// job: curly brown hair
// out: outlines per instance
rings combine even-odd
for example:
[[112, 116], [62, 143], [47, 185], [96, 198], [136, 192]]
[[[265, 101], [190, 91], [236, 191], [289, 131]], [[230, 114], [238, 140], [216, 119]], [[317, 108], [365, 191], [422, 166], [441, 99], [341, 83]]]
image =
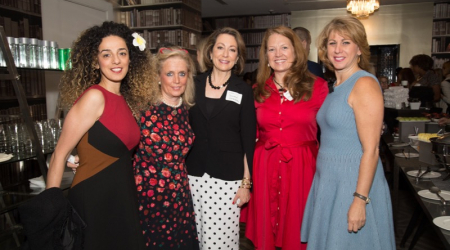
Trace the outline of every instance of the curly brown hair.
[[126, 44], [129, 52], [130, 63], [127, 74], [121, 83], [120, 92], [127, 102], [134, 114], [138, 115], [141, 110], [157, 96], [159, 91], [157, 85], [153, 82], [155, 71], [151, 69], [151, 65], [150, 61], [151, 55], [147, 50], [141, 51], [138, 47], [133, 45], [133, 31], [125, 25], [108, 21], [99, 26], [94, 26], [82, 32], [79, 38], [73, 43], [69, 60], [73, 64], [71, 68], [64, 71], [60, 84], [60, 93], [61, 103], [64, 108], [71, 108], [78, 97], [88, 88], [100, 82], [101, 76], [100, 70], [97, 69], [98, 61], [97, 57], [99, 52], [98, 48], [104, 38], [110, 36], [117, 36], [123, 38]]
[[361, 53], [360, 58], [358, 65], [362, 70], [369, 71], [372, 67], [370, 60], [370, 48], [368, 42], [366, 33], [363, 24], [357, 19], [353, 17], [349, 16], [335, 17], [331, 22], [327, 24], [317, 38], [319, 59], [323, 62], [328, 69], [334, 71], [334, 67], [331, 62], [328, 58], [327, 54], [327, 50], [328, 38], [331, 32], [336, 32], [342, 36], [348, 38], [352, 41], [358, 46]]
[[417, 66], [426, 72], [427, 71], [432, 69], [434, 64], [434, 63], [433, 59], [429, 56], [425, 54], [421, 54], [413, 56], [409, 62], [410, 65], [413, 66]]
[[307, 53], [302, 44], [299, 37], [295, 34], [293, 30], [284, 26], [277, 26], [279, 27], [268, 28], [265, 33], [260, 50], [257, 80], [256, 89], [255, 87], [254, 94], [255, 100], [260, 103], [270, 96], [270, 92], [265, 86], [265, 82], [274, 71], [268, 66], [268, 59], [267, 54], [269, 37], [274, 34], [279, 34], [289, 39], [293, 46], [295, 59], [290, 68], [284, 77], [284, 82], [295, 102], [302, 100], [307, 101], [311, 98], [315, 78], [309, 71], [307, 65]]

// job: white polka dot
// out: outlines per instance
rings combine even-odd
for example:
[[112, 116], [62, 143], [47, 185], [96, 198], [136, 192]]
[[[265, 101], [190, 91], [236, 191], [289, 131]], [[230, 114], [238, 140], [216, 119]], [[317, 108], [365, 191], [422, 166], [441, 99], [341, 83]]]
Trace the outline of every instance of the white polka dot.
[[[225, 181], [210, 177], [206, 174], [202, 177], [195, 177], [189, 176], [196, 184], [196, 189], [192, 188], [192, 192], [196, 199], [194, 199], [194, 206], [197, 222], [197, 228], [200, 245], [200, 249], [216, 249], [239, 250], [238, 246], [239, 238], [239, 222], [240, 208], [231, 202], [234, 198], [239, 186], [240, 181]], [[202, 204], [208, 204], [203, 208]], [[209, 185], [206, 185], [210, 179]]]

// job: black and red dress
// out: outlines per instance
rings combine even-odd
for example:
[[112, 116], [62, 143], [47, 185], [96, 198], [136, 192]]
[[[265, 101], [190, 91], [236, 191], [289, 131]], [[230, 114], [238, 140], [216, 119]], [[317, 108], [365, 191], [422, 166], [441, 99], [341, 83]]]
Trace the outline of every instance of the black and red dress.
[[131, 161], [132, 154], [139, 140], [139, 129], [133, 116], [123, 96], [115, 95], [97, 84], [90, 88], [102, 91], [105, 101], [104, 110], [101, 116], [81, 139], [77, 147], [78, 154], [80, 158], [80, 164], [74, 177], [68, 198], [76, 210], [87, 225], [84, 238], [84, 249], [125, 249], [129, 250], [140, 249], [145, 249], [145, 245], [140, 228], [136, 188]]

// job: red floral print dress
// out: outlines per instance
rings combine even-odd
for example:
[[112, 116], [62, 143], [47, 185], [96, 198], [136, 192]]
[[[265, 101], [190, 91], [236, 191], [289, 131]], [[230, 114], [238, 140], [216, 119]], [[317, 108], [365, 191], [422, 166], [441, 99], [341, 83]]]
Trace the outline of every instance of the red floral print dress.
[[194, 135], [188, 120], [188, 112], [184, 106], [173, 108], [163, 104], [156, 106], [152, 106], [146, 111], [142, 112], [140, 120], [141, 138], [133, 163], [135, 174], [135, 179], [138, 193], [140, 220], [148, 249], [162, 249], [166, 250], [175, 249], [199, 249], [193, 206], [185, 165], [185, 158], [194, 140]]

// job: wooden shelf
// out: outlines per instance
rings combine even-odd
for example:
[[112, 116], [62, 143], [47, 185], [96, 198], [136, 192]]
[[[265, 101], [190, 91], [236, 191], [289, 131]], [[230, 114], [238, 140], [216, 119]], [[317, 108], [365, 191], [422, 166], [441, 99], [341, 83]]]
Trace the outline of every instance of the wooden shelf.
[[187, 4], [181, 1], [175, 1], [171, 2], [162, 3], [148, 4], [144, 4], [132, 5], [115, 7], [115, 10], [122, 10], [141, 9], [158, 9], [162, 8], [167, 7], [181, 6], [186, 7], [194, 11], [202, 12], [201, 11], [201, 9], [198, 9], [193, 6]]
[[[32, 12], [26, 11], [16, 8], [8, 6], [2, 5], [0, 3], [0, 9], [7, 10], [11, 12], [9, 13], [13, 15], [16, 14], [27, 15], [32, 17], [41, 18], [41, 14], [34, 13]], [[13, 12], [15, 13], [10, 13]]]
[[450, 52], [433, 52], [432, 55], [450, 55]]
[[[26, 96], [27, 100], [43, 100], [43, 101], [47, 98], [44, 96]], [[1, 97], [0, 98], [0, 102], [3, 101], [9, 101], [16, 100], [18, 99], [14, 96], [6, 96], [8, 97], [3, 96]]]
[[188, 27], [184, 25], [162, 25], [160, 26], [153, 26], [135, 27], [130, 27], [130, 29], [139, 31], [142, 30], [147, 30], [151, 31], [156, 30], [167, 30], [182, 29], [193, 32], [201, 33], [201, 31]]

